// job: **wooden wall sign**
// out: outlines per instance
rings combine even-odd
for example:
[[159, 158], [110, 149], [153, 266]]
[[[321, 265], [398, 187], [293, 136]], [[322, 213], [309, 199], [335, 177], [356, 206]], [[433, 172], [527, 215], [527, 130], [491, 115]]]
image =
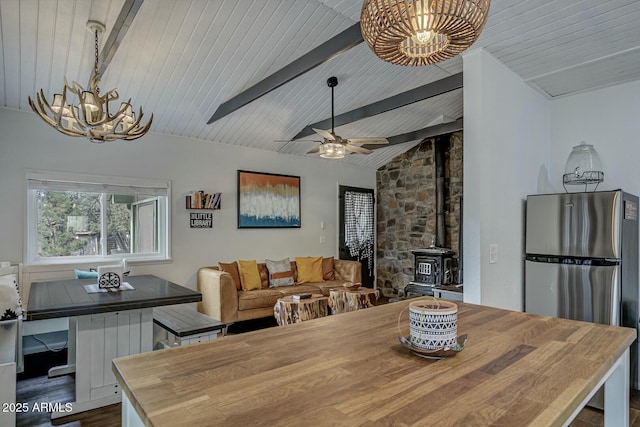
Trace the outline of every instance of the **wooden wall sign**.
[[213, 224], [213, 212], [190, 212], [190, 228], [212, 228]]

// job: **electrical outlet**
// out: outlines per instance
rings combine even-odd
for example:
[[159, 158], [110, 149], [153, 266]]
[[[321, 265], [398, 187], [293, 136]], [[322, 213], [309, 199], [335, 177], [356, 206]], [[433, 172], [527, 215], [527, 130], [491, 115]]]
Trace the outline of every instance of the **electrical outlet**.
[[489, 245], [489, 263], [492, 264], [497, 263], [498, 259], [498, 245], [495, 243], [493, 243]]
[[320, 238], [320, 244], [322, 244], [326, 243], [326, 237], [323, 235], [321, 235]]

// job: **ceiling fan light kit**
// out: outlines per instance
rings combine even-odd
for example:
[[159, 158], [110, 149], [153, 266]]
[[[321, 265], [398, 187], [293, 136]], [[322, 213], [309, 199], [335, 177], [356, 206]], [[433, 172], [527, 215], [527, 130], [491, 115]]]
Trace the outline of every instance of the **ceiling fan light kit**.
[[51, 103], [48, 102], [42, 89], [36, 95], [37, 104], [30, 96], [27, 100], [33, 111], [37, 114], [47, 123], [63, 134], [74, 137], [87, 137], [91, 142], [102, 143], [119, 139], [128, 140], [133, 140], [141, 137], [147, 133], [153, 121], [153, 113], [145, 126], [140, 124], [143, 114], [141, 107], [137, 117], [132, 110], [131, 99], [120, 104], [115, 113], [110, 112], [109, 103], [119, 99], [118, 89], [112, 89], [101, 96], [99, 87], [100, 75], [98, 71], [98, 34], [104, 32], [105, 27], [102, 23], [95, 21], [89, 21], [86, 28], [94, 34], [95, 50], [94, 72], [90, 82], [90, 90], [86, 90], [79, 84], [74, 82], [70, 85], [65, 77], [65, 86], [61, 94], [55, 94]]
[[463, 52], [476, 41], [483, 29], [489, 12], [490, 0], [364, 0], [361, 15], [361, 26], [363, 38], [376, 55], [387, 62], [399, 65], [418, 66], [432, 64], [446, 60]]
[[337, 159], [345, 157], [345, 146], [340, 143], [336, 143], [328, 142], [323, 144], [319, 147], [320, 157], [325, 158], [333, 159]]

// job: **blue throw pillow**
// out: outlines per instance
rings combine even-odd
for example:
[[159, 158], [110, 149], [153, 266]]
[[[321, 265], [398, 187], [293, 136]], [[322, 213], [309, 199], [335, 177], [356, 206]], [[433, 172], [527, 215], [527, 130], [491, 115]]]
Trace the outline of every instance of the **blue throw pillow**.
[[98, 277], [98, 273], [93, 271], [84, 271], [76, 269], [75, 268], [75, 273], [76, 279], [81, 279], [96, 278]]

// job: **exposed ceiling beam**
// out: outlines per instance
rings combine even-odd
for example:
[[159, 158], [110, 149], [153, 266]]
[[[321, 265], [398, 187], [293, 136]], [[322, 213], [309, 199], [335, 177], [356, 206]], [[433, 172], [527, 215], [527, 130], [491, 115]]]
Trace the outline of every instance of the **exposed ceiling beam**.
[[[463, 73], [461, 72], [442, 79], [396, 95], [335, 116], [335, 125], [336, 127], [360, 120], [414, 103], [449, 92], [463, 87]], [[331, 129], [331, 117], [307, 126], [291, 139], [294, 140], [315, 134], [312, 128], [323, 129]]]
[[206, 124], [210, 124], [248, 104], [297, 77], [326, 62], [338, 55], [363, 42], [360, 26], [359, 22], [323, 43], [299, 58], [257, 83], [253, 86], [221, 104]]
[[463, 118], [460, 118], [452, 122], [435, 125], [414, 131], [386, 138], [389, 140], [389, 144], [385, 145], [362, 145], [362, 147], [370, 149], [378, 149], [407, 142], [425, 139], [454, 132], [463, 130]]
[[101, 75], [103, 75], [114, 56], [120, 44], [124, 38], [132, 23], [144, 0], [126, 0], [105, 43], [103, 48], [98, 70]]

